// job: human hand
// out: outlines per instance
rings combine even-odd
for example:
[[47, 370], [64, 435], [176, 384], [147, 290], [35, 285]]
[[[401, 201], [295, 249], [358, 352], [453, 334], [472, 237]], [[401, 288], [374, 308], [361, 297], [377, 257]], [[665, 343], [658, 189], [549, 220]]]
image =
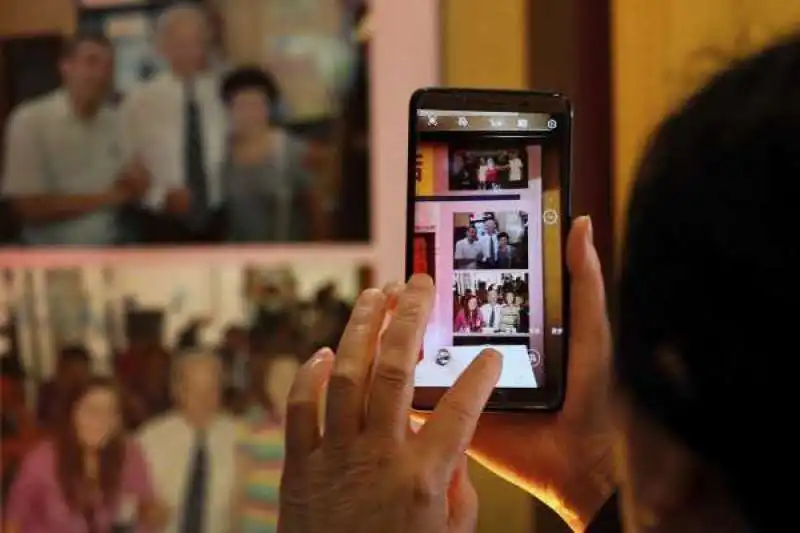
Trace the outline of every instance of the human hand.
[[[384, 291], [368, 290], [359, 297], [340, 343], [337, 358], [328, 350], [322, 350], [299, 370], [289, 396], [286, 429], [286, 457], [281, 488], [279, 526], [281, 533], [407, 533], [473, 533], [477, 517], [477, 497], [467, 477], [465, 452], [482, 409], [498, 379], [501, 366], [499, 354], [488, 350], [476, 359], [444, 397], [420, 433], [411, 433], [408, 418], [413, 392], [413, 373], [435, 293], [429, 276], [415, 275], [396, 299]], [[324, 435], [320, 436], [319, 417], [320, 393], [329, 374]], [[394, 308], [385, 326], [388, 308]]]
[[151, 182], [149, 173], [143, 162], [137, 158], [129, 163], [116, 183], [116, 188], [123, 201], [129, 202], [141, 200], [147, 192]]
[[609, 390], [611, 337], [606, 312], [603, 279], [598, 256], [592, 242], [591, 222], [586, 216], [575, 220], [567, 245], [567, 261], [571, 276], [571, 327], [569, 343], [569, 363], [565, 402], [560, 412], [551, 414], [487, 413], [482, 415], [469, 454], [478, 462], [510, 482], [523, 488], [555, 510], [574, 531], [583, 531], [613, 491], [612, 441], [607, 394]]
[[191, 195], [188, 189], [184, 187], [176, 187], [178, 188], [173, 188], [168, 191], [164, 202], [164, 211], [171, 215], [180, 216], [187, 214], [191, 208]]

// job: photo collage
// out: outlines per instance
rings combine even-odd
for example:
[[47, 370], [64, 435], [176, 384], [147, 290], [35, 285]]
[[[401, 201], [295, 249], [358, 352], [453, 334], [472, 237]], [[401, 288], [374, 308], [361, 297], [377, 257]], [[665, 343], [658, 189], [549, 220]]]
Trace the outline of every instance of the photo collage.
[[541, 387], [544, 316], [544, 297], [542, 255], [542, 217], [541, 146], [517, 141], [478, 140], [474, 144], [422, 143], [418, 152], [414, 254], [414, 271], [431, 274], [437, 281], [437, 296], [432, 319], [426, 334], [422, 359], [418, 366], [417, 386], [445, 386], [453, 381], [483, 347], [492, 346], [504, 353], [504, 368], [500, 387]]
[[[372, 214], [380, 199], [371, 193], [371, 84], [372, 7], [364, 0], [249, 1], [207, 0], [67, 0], [43, 5], [16, 0], [0, 37], [0, 481], [0, 525], [14, 531], [79, 531], [275, 531], [287, 394], [297, 368], [322, 347], [336, 348], [359, 292], [382, 283]], [[196, 471], [204, 472], [206, 524], [186, 523], [199, 513], [190, 500]], [[98, 486], [94, 471], [81, 467], [84, 449], [101, 457], [102, 479], [119, 486]], [[268, 464], [255, 457], [267, 427], [273, 461]], [[196, 458], [193, 424], [204, 429], [204, 457]], [[143, 509], [161, 509], [158, 524]], [[55, 471], [54, 464], [75, 464], [68, 472]], [[100, 502], [98, 490], [119, 496]], [[248, 496], [256, 485], [263, 489], [256, 498]], [[246, 472], [238, 465], [259, 463]]]

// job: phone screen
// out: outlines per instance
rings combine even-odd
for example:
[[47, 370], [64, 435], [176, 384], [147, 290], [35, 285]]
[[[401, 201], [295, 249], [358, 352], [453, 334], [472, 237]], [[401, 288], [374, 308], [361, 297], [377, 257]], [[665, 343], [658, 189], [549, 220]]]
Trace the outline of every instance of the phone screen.
[[484, 348], [491, 347], [503, 354], [503, 368], [497, 387], [510, 392], [504, 398], [524, 403], [532, 397], [524, 391], [543, 391], [554, 373], [560, 380], [560, 366], [564, 357], [564, 262], [565, 210], [569, 211], [563, 188], [569, 181], [568, 149], [569, 114], [497, 110], [419, 108], [413, 109], [412, 144], [416, 157], [413, 181], [413, 229], [410, 272], [430, 274], [436, 282], [436, 298], [415, 375], [415, 388], [439, 390], [450, 388], [461, 373]]

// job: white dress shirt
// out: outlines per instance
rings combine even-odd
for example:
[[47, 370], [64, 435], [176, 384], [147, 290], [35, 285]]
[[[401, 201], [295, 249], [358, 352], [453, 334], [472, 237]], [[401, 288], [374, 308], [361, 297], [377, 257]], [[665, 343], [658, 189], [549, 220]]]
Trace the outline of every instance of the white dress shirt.
[[[480, 307], [480, 311], [484, 320], [485, 327], [495, 330], [499, 329], [502, 318], [502, 307], [498, 304], [486, 303]], [[492, 322], [492, 312], [494, 309], [494, 319]]]
[[[183, 514], [183, 508], [194, 454], [196, 433], [179, 413], [173, 412], [147, 423], [139, 432], [138, 438], [148, 464], [155, 495], [171, 510], [170, 520], [162, 533], [179, 533]], [[209, 478], [203, 533], [229, 533], [231, 524], [231, 507], [235, 481], [235, 460], [237, 428], [236, 420], [226, 415], [219, 415], [206, 431], [209, 466], [208, 474]]]
[[497, 260], [497, 257], [499, 245], [498, 232], [493, 234], [484, 234], [479, 237], [479, 241], [483, 248], [483, 258], [482, 262], [493, 262]]
[[[152, 183], [145, 203], [156, 209], [160, 207], [166, 194], [170, 189], [187, 186], [185, 174], [186, 103], [185, 99], [186, 89], [185, 83], [170, 72], [165, 72], [131, 91], [120, 108], [121, 140], [123, 152], [128, 157], [140, 156], [151, 175]], [[200, 111], [202, 126], [203, 151], [208, 187], [209, 200], [212, 207], [222, 202], [221, 170], [225, 156], [228, 133], [227, 112], [220, 96], [221, 77], [213, 71], [197, 76], [193, 82], [193, 89]]]

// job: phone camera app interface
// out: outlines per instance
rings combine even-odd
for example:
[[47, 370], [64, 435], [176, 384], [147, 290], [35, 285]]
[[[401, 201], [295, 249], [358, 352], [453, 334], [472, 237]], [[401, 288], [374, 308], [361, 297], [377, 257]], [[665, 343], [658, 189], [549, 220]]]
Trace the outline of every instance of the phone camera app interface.
[[436, 281], [437, 293], [432, 318], [425, 335], [423, 350], [415, 375], [416, 387], [449, 387], [483, 349], [489, 347], [503, 353], [503, 370], [497, 387], [517, 389], [542, 387], [545, 382], [546, 357], [555, 344], [548, 341], [562, 329], [561, 229], [559, 161], [556, 120], [547, 114], [433, 110], [418, 110], [413, 272], [430, 274]]

